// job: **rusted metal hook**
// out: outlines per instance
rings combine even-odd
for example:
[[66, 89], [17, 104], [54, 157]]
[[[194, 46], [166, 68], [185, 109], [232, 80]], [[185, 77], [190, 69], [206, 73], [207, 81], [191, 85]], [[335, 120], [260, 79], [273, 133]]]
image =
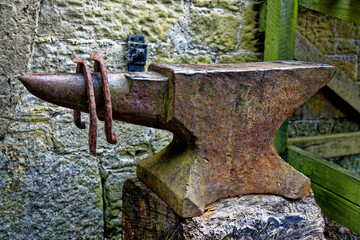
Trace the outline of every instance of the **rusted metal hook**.
[[90, 154], [94, 156], [96, 156], [96, 152], [97, 130], [97, 122], [96, 105], [93, 86], [92, 79], [89, 68], [87, 64], [84, 60], [83, 58], [76, 58], [72, 61], [78, 64], [77, 71], [81, 69], [82, 67], [82, 71], [85, 80], [88, 99], [89, 107], [90, 118], [89, 139], [89, 144]]
[[[76, 110], [74, 110], [73, 113], [74, 120], [74, 124], [80, 129], [84, 129], [86, 128], [86, 124], [85, 123], [81, 121], [81, 112]], [[83, 68], [81, 67], [81, 63], [77, 63], [76, 72], [77, 73], [82, 73], [83, 75]]]
[[111, 144], [115, 144], [117, 143], [117, 139], [116, 135], [112, 131], [112, 122], [113, 120], [112, 115], [112, 111], [111, 96], [109, 88], [107, 72], [105, 65], [105, 62], [100, 52], [99, 51], [95, 51], [91, 54], [90, 59], [95, 61], [94, 66], [94, 72], [100, 72], [101, 74], [102, 81], [102, 85], [105, 103], [105, 132], [107, 141]]

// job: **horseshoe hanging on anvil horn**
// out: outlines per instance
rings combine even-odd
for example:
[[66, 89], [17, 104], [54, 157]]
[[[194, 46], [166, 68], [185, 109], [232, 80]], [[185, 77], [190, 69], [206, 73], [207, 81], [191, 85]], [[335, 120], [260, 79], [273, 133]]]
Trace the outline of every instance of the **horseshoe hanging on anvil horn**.
[[[107, 141], [111, 144], [117, 144], [117, 139], [115, 133], [112, 132], [112, 116], [111, 95], [108, 82], [107, 72], [104, 59], [99, 51], [95, 51], [91, 54], [90, 59], [95, 61], [94, 66], [94, 72], [100, 72], [101, 77], [102, 81], [102, 87], [105, 103], [104, 101], [105, 117], [105, 133]], [[96, 148], [97, 126], [97, 122], [96, 105], [94, 95], [94, 91], [92, 82], [93, 80], [90, 74], [89, 68], [83, 58], [76, 58], [73, 60], [76, 64], [77, 62], [76, 73], [80, 73], [84, 75], [86, 85], [86, 89], [88, 97], [89, 110], [90, 116], [89, 139], [89, 147], [91, 155], [96, 156]], [[85, 129], [85, 123], [81, 121], [81, 112], [77, 110], [74, 110], [74, 122], [77, 127], [81, 129]]]

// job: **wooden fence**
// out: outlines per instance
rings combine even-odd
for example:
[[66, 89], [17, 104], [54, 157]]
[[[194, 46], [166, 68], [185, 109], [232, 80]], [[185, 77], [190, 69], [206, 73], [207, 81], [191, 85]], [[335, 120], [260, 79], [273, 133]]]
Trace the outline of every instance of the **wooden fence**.
[[[274, 137], [274, 144], [279, 153], [288, 163], [311, 179], [315, 198], [323, 213], [360, 235], [360, 176], [321, 158], [343, 156], [360, 153], [360, 132], [325, 135], [287, 139], [286, 135], [288, 122], [285, 122]], [[330, 63], [309, 41], [296, 30], [297, 14], [299, 5], [334, 17], [358, 24], [360, 24], [360, 0], [269, 0], [261, 6], [260, 15], [260, 27], [265, 33], [264, 61], [279, 60], [290, 60], [294, 59], [313, 62]], [[360, 92], [358, 86], [351, 82], [341, 70], [337, 68], [337, 73], [327, 86], [338, 95], [356, 111], [360, 113]]]

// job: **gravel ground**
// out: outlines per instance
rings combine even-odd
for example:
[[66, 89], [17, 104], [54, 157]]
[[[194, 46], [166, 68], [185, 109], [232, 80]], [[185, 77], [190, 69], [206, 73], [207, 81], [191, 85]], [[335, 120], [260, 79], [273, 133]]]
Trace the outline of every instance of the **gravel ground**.
[[360, 240], [360, 236], [355, 233], [351, 231], [347, 228], [337, 223], [329, 217], [324, 216], [325, 224], [325, 232], [324, 230], [325, 238], [328, 240]]

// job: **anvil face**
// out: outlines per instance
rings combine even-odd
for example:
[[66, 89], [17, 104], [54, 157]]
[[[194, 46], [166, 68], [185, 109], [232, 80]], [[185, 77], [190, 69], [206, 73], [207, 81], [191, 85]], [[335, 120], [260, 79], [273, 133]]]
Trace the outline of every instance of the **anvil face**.
[[[300, 198], [309, 195], [310, 180], [290, 166], [277, 155], [272, 142], [274, 134], [287, 118], [319, 89], [329, 82], [336, 68], [328, 65], [290, 61], [221, 65], [204, 65], [152, 64], [149, 69], [154, 73], [137, 73], [121, 74], [121, 81], [115, 81], [115, 76], [109, 79], [114, 119], [121, 120], [137, 124], [165, 129], [174, 133], [174, 141], [160, 153], [140, 161], [137, 168], [137, 176], [182, 217], [192, 217], [202, 213], [206, 205], [222, 198], [243, 194], [258, 193], [281, 195], [290, 198]], [[36, 85], [29, 75], [21, 78], [25, 85]], [[94, 85], [97, 105], [102, 91], [97, 88], [96, 77]], [[84, 99], [84, 104], [80, 103], [76, 105], [79, 110], [86, 110], [85, 97], [78, 97], [77, 100]], [[61, 96], [57, 103], [64, 106], [73, 107], [64, 104], [69, 96]], [[72, 87], [80, 80], [73, 80]], [[35, 94], [41, 91], [49, 91], [36, 89]]]

